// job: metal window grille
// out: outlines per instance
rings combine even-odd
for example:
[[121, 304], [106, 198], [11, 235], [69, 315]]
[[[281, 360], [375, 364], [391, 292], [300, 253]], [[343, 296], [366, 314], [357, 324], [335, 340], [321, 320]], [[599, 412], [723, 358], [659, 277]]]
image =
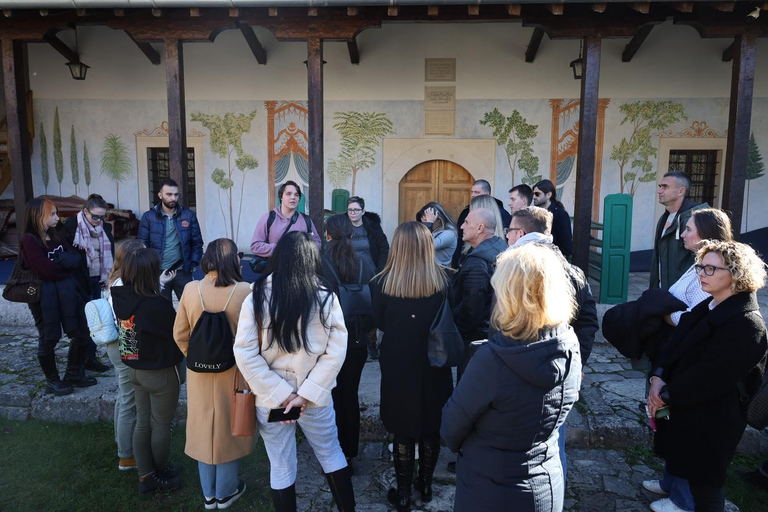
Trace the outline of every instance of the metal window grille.
[[669, 157], [669, 171], [685, 171], [691, 178], [691, 189], [689, 193], [689, 198], [699, 203], [707, 203], [711, 206], [715, 206], [717, 195], [717, 178], [718, 150], [671, 150]]
[[[160, 183], [163, 179], [170, 178], [169, 153], [169, 148], [159, 148], [155, 147], [147, 149], [149, 181], [149, 204], [155, 204], [158, 199], [157, 195], [160, 189]], [[187, 195], [187, 201], [190, 209], [195, 210], [196, 206], [195, 181], [195, 171], [194, 148], [187, 148], [187, 165], [188, 175], [187, 184], [188, 188]]]

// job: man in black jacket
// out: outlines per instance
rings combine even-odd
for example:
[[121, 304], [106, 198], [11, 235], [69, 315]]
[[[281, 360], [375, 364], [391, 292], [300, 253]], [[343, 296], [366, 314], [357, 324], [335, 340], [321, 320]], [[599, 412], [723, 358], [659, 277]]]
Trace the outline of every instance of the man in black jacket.
[[[465, 221], [470, 210], [470, 205], [467, 205], [460, 214], [456, 223], [458, 230], [457, 236], [458, 242], [451, 263], [452, 268], [459, 268], [460, 260], [464, 244], [462, 233], [462, 226]], [[488, 181], [482, 179], [476, 181], [471, 188], [471, 198], [483, 195], [491, 195], [491, 187]], [[510, 215], [505, 209], [502, 202], [494, 197], [494, 199], [498, 207], [503, 226], [508, 226], [511, 219]]]
[[[581, 269], [569, 263], [552, 241], [551, 232], [553, 217], [552, 213], [545, 209], [533, 206], [524, 208], [514, 212], [507, 236], [507, 241], [511, 247], [516, 247], [533, 242], [546, 245], [559, 255], [562, 264], [574, 287], [577, 309], [576, 314], [570, 324], [578, 338], [581, 354], [582, 366], [585, 365], [593, 347], [595, 335], [599, 328], [596, 304], [586, 277]], [[560, 429], [559, 436], [560, 457], [563, 469], [563, 481], [566, 481], [567, 466], [565, 449], [566, 427], [565, 422]]]

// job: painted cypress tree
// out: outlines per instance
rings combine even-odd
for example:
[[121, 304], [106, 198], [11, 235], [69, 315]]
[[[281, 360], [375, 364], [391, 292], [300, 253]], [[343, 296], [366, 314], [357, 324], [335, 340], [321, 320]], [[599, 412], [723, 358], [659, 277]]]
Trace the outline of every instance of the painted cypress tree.
[[755, 133], [751, 133], [748, 146], [748, 151], [746, 169], [747, 191], [747, 202], [745, 216], [745, 231], [748, 231], [750, 188], [750, 182], [763, 176], [765, 172], [765, 164], [760, 153], [754, 134]]
[[61, 186], [64, 176], [62, 145], [58, 108], [56, 107], [54, 119], [53, 149], [54, 153], [54, 162], [56, 177], [59, 184], [59, 197], [62, 193]]
[[49, 174], [48, 148], [47, 139], [44, 129], [43, 123], [41, 121], [40, 128], [40, 132], [41, 134], [40, 139], [41, 161], [41, 175], [46, 195], [48, 194]]
[[83, 146], [83, 151], [84, 173], [84, 179], [86, 184], [87, 190], [87, 195], [90, 195], [91, 174], [90, 169], [90, 162], [89, 155], [87, 147], [87, 143], [88, 142], [84, 141]]
[[74, 126], [73, 124], [71, 127], [70, 159], [70, 164], [72, 180], [75, 188], [75, 195], [78, 195], [78, 185], [80, 180], [76, 138]]

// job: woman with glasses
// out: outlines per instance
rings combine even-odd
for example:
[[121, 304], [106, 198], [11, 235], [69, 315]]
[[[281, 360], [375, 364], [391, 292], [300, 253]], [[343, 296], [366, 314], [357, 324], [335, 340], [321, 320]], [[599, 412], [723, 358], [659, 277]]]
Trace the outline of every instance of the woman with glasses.
[[[114, 240], [112, 232], [112, 226], [106, 222], [108, 204], [98, 193], [89, 195], [83, 208], [77, 215], [67, 218], [64, 224], [64, 232], [67, 240], [71, 245], [79, 250], [83, 260], [83, 268], [74, 275], [92, 299], [101, 298], [102, 289], [106, 284], [113, 265], [114, 257]], [[85, 369], [100, 372], [108, 371], [109, 367], [101, 362], [96, 356], [96, 346], [93, 341], [89, 340], [86, 356]]]
[[435, 257], [438, 264], [447, 267], [449, 267], [458, 242], [457, 228], [453, 220], [440, 203], [434, 202], [429, 202], [416, 213], [416, 221], [423, 223], [431, 233], [433, 237]]
[[695, 510], [699, 512], [720, 512], [724, 510], [724, 487], [727, 470], [746, 426], [746, 405], [762, 381], [768, 348], [765, 323], [760, 314], [756, 291], [765, 285], [766, 275], [765, 264], [750, 246], [732, 241], [707, 241], [699, 249], [694, 267], [703, 291], [711, 295], [682, 317], [652, 371], [650, 392], [647, 402], [650, 416], [654, 417], [660, 408], [668, 408], [666, 419], [658, 419], [655, 440], [655, 451], [665, 459], [669, 473], [688, 480]]

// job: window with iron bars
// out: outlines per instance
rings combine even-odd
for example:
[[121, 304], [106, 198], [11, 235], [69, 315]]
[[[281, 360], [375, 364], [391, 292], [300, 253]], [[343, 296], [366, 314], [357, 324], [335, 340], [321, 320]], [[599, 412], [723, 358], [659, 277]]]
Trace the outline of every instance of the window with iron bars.
[[[163, 179], [170, 178], [169, 148], [152, 147], [147, 149], [149, 180], [149, 204], [154, 205], [158, 200], [158, 193], [160, 190], [160, 183]], [[194, 211], [196, 207], [195, 180], [195, 172], [194, 149], [189, 147], [187, 150], [187, 201], [188, 207]]]
[[706, 203], [714, 207], [717, 201], [718, 155], [718, 150], [670, 150], [669, 159], [669, 171], [685, 171], [691, 178], [691, 188], [688, 197], [697, 203]]

